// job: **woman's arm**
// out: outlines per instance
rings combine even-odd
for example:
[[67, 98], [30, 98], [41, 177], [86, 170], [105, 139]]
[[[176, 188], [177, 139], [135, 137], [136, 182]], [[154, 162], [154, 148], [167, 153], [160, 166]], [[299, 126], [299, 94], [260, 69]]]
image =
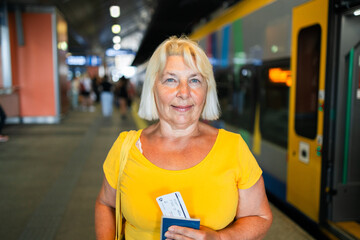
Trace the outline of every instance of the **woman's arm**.
[[96, 240], [111, 240], [115, 239], [115, 234], [116, 230], [115, 225], [116, 219], [115, 215], [116, 197], [116, 189], [114, 189], [110, 186], [105, 177], [104, 178], [103, 183], [95, 204], [95, 224]]
[[204, 239], [225, 240], [248, 239], [262, 239], [271, 226], [272, 220], [272, 215], [266, 195], [265, 191], [263, 178], [261, 176], [255, 185], [248, 189], [239, 189], [239, 202], [236, 217], [236, 221], [227, 227], [217, 232], [206, 227], [202, 227], [198, 230], [175, 226], [170, 227], [166, 235], [170, 239]]
[[255, 185], [248, 189], [239, 189], [239, 200], [237, 213], [236, 217], [236, 221], [231, 225], [223, 230], [219, 231], [220, 239], [224, 240], [229, 239], [262, 239], [271, 226], [272, 220], [272, 214], [265, 191], [263, 178], [262, 175]]

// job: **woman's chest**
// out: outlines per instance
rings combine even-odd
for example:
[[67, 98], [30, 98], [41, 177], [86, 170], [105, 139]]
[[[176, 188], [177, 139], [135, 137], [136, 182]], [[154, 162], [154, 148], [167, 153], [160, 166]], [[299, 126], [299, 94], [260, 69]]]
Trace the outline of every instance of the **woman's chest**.
[[164, 169], [173, 170], [181, 170], [190, 168], [195, 166], [204, 160], [207, 156], [211, 150], [212, 144], [201, 143], [197, 144], [194, 141], [193, 143], [183, 144], [179, 143], [179, 144], [174, 143], [170, 145], [154, 144], [148, 145], [143, 147], [143, 153], [146, 158], [152, 163], [157, 166]]
[[127, 164], [124, 171], [124, 176], [121, 183], [122, 197], [122, 208], [125, 217], [129, 223], [140, 228], [149, 229], [159, 229], [162, 213], [156, 201], [157, 197], [173, 192], [178, 191], [181, 193], [189, 213], [192, 218], [200, 218], [201, 224], [216, 229], [220, 229], [228, 225], [235, 217], [238, 201], [238, 194], [235, 169], [221, 165], [217, 166], [204, 164], [193, 168], [180, 171], [172, 171], [161, 169], [148, 163], [131, 159]]

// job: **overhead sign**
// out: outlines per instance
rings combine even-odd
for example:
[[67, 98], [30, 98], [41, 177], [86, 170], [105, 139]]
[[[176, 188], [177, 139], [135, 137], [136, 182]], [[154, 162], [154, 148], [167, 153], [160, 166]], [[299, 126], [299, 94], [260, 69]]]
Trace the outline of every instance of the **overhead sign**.
[[88, 56], [87, 59], [87, 66], [100, 66], [101, 64], [101, 58], [97, 56]]
[[106, 50], [105, 54], [109, 57], [113, 57], [119, 55], [126, 55], [131, 54], [129, 55], [133, 55], [137, 54], [133, 51], [128, 49], [122, 49], [116, 50], [112, 48], [110, 48]]
[[86, 57], [84, 56], [70, 56], [66, 58], [66, 61], [67, 65], [71, 65], [84, 66], [86, 63]]
[[67, 65], [78, 66], [100, 66], [102, 61], [101, 62], [101, 58], [97, 56], [86, 56], [88, 57], [82, 56], [68, 56], [66, 60]]

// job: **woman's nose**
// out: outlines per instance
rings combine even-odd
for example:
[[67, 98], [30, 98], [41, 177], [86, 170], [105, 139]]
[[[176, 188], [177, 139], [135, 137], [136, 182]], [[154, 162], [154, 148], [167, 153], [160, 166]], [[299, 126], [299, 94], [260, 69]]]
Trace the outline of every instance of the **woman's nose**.
[[186, 83], [188, 82], [180, 82], [180, 83], [178, 87], [178, 91], [177, 96], [182, 98], [186, 98], [189, 97], [190, 93], [190, 88], [188, 84]]

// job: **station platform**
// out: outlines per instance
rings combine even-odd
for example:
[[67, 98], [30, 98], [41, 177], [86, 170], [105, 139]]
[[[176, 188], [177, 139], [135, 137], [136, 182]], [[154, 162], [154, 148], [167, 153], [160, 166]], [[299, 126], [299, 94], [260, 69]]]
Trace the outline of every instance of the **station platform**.
[[[7, 143], [0, 143], [0, 239], [52, 240], [95, 239], [94, 226], [94, 203], [101, 185], [103, 175], [102, 170], [102, 164], [108, 151], [120, 132], [125, 130], [136, 129], [140, 126], [129, 113], [127, 119], [121, 119], [119, 111], [115, 109], [112, 118], [102, 117], [100, 104], [94, 112], [70, 111], [63, 119], [60, 124], [52, 125], [6, 125], [3, 132], [11, 138]], [[273, 205], [271, 206], [274, 217], [273, 224], [265, 239], [270, 240], [281, 240], [314, 239]]]

